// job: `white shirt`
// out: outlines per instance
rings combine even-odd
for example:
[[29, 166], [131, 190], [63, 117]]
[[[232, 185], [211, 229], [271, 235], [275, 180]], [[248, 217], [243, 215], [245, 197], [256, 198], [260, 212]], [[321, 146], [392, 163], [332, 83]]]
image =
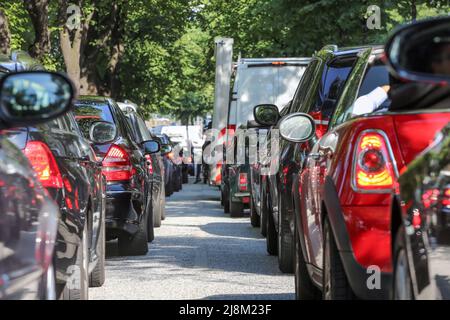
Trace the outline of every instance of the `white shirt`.
[[388, 95], [382, 87], [378, 87], [366, 95], [360, 97], [355, 101], [354, 106], [352, 111], [352, 115], [355, 116], [370, 113], [382, 105], [388, 98]]

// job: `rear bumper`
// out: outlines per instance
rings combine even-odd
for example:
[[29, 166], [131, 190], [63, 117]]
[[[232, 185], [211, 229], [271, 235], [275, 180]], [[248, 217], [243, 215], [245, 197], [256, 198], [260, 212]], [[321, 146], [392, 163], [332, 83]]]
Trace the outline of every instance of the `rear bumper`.
[[139, 191], [130, 189], [126, 184], [115, 184], [113, 185], [108, 185], [106, 195], [106, 214], [105, 223], [107, 240], [113, 239], [123, 234], [133, 235], [138, 231], [138, 227], [145, 209], [145, 205], [142, 194]]

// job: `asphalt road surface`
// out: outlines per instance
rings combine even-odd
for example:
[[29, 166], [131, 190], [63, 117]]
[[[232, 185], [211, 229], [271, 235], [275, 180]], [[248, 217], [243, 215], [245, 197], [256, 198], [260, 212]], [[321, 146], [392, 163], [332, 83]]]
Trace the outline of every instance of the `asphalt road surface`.
[[217, 189], [203, 184], [195, 185], [183, 185], [183, 190], [167, 198], [166, 217], [161, 227], [155, 230], [155, 241], [149, 245], [150, 250], [146, 256], [128, 257], [117, 257], [117, 242], [107, 242], [106, 282], [102, 288], [90, 288], [90, 299], [228, 299], [232, 300], [247, 299], [294, 299], [294, 279], [292, 275], [284, 275], [279, 271], [276, 257], [267, 256], [265, 241], [259, 234], [259, 229], [250, 227], [249, 217], [234, 219], [224, 213], [219, 201], [220, 196]]

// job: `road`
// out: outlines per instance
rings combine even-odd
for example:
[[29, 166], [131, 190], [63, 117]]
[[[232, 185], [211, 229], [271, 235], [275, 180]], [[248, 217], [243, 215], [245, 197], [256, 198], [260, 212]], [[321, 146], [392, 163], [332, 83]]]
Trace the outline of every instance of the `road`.
[[202, 184], [196, 185], [190, 184], [184, 186], [182, 191], [167, 199], [166, 217], [161, 228], [156, 229], [154, 242], [149, 245], [150, 250], [146, 256], [132, 257], [117, 257], [117, 243], [107, 243], [106, 281], [102, 288], [90, 288], [90, 299], [228, 299], [232, 300], [247, 299], [294, 299], [294, 280], [292, 275], [284, 275], [279, 271], [276, 257], [267, 256], [264, 240], [259, 234], [259, 230], [251, 227], [248, 217], [233, 219], [223, 213], [219, 200], [220, 195], [217, 189]]

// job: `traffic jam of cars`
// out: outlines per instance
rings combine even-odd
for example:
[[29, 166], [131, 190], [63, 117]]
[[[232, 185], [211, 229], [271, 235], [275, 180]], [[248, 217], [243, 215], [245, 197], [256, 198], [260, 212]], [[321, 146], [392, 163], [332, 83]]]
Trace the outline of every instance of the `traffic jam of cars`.
[[[301, 300], [330, 299], [450, 299], [450, 17], [443, 17], [411, 23], [396, 30], [385, 45], [342, 48], [336, 45], [326, 45], [311, 57], [241, 59], [231, 68], [217, 75], [232, 78], [222, 90], [216, 89], [214, 114], [203, 150], [203, 180], [220, 189], [222, 210], [233, 218], [244, 217], [249, 208], [250, 223], [265, 237], [267, 254], [277, 256], [280, 272], [295, 274], [295, 297]], [[78, 96], [68, 76], [44, 70], [38, 63], [24, 62], [17, 55], [0, 57], [0, 299], [84, 300], [89, 298], [89, 287], [102, 287], [106, 279], [106, 242], [116, 241], [120, 256], [145, 256], [155, 238], [155, 231], [166, 217], [166, 198], [181, 190], [196, 170], [196, 156], [181, 133], [149, 130], [137, 105], [130, 101], [119, 102], [103, 96]], [[216, 63], [221, 64], [221, 53], [229, 43], [223, 39], [216, 42]]]
[[[368, 46], [341, 48], [335, 45], [325, 46], [310, 58], [286, 59], [241, 59], [234, 67], [232, 76], [234, 80], [229, 100], [227, 123], [213, 124], [213, 128], [226, 127], [225, 134], [219, 134], [217, 141], [224, 144], [223, 161], [212, 165], [210, 183], [220, 187], [223, 209], [233, 217], [243, 217], [245, 208], [250, 209], [250, 225], [259, 228], [266, 241], [268, 254], [277, 256], [281, 272], [295, 274], [295, 294], [297, 299], [450, 299], [450, 220], [449, 137], [450, 107], [450, 19], [446, 17], [414, 23], [396, 30], [385, 46]], [[221, 39], [219, 46], [227, 47], [227, 39]]]

